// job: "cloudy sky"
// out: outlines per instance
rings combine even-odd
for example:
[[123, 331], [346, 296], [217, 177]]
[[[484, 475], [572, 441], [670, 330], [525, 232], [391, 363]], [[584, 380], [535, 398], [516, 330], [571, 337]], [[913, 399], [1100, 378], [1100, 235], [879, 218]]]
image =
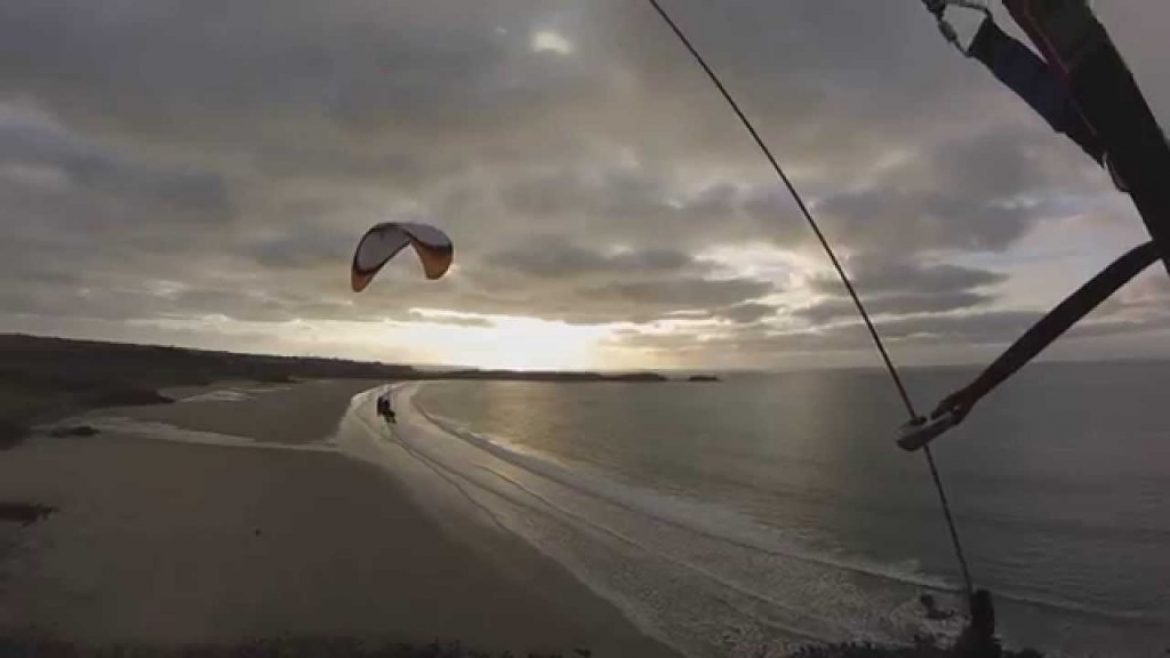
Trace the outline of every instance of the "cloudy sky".
[[[876, 358], [810, 232], [727, 107], [648, 5], [640, 0], [39, 0], [0, 3], [0, 311], [0, 330], [250, 351], [513, 367], [792, 367], [875, 364]], [[901, 363], [980, 362], [1026, 329], [1037, 316], [1119, 254], [1145, 239], [1138, 216], [1105, 175], [980, 69], [947, 47], [917, 0], [664, 0], [721, 73], [808, 197]], [[1065, 357], [1170, 356], [1170, 284], [1152, 268], [1052, 353]], [[406, 252], [361, 296], [348, 291], [349, 258], [357, 238], [374, 221], [417, 218], [440, 224], [457, 242], [456, 268], [441, 282], [425, 282]], [[1164, 124], [1170, 121], [1170, 54], [1162, 31], [1170, 21], [1166, 0], [1131, 0], [1098, 7]]]

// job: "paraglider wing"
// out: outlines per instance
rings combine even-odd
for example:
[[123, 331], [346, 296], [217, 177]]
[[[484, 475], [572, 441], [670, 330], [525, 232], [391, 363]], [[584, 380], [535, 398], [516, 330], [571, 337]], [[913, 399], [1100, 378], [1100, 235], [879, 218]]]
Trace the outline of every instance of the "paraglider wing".
[[431, 225], [418, 223], [401, 223], [400, 227], [408, 236], [420, 259], [428, 279], [437, 279], [443, 276], [449, 268], [453, 259], [453, 244], [449, 237], [441, 230]]
[[449, 237], [441, 230], [428, 224], [387, 222], [375, 225], [360, 240], [354, 254], [351, 275], [351, 286], [356, 293], [364, 290], [384, 265], [408, 245], [412, 246], [420, 258], [427, 279], [438, 279], [446, 273], [453, 259], [453, 245]]

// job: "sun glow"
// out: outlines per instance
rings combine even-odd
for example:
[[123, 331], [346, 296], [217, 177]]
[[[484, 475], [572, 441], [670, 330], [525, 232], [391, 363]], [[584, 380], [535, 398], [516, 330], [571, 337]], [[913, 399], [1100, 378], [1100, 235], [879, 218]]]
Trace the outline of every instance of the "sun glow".
[[[217, 349], [230, 345], [261, 352], [309, 356], [327, 356], [403, 364], [525, 370], [594, 370], [644, 367], [637, 351], [615, 349], [614, 338], [617, 333], [616, 325], [577, 325], [522, 316], [482, 315], [432, 309], [411, 309], [408, 319], [386, 319], [377, 321], [297, 320], [276, 323], [245, 321], [222, 316], [153, 319], [135, 322], [135, 327], [165, 334], [170, 344]], [[189, 341], [190, 335], [207, 333], [219, 337], [219, 342]]]
[[574, 49], [573, 44], [568, 39], [558, 32], [551, 30], [543, 30], [532, 33], [530, 45], [532, 51], [538, 53], [545, 52], [549, 52], [564, 56], [572, 53]]
[[423, 360], [433, 363], [466, 365], [482, 368], [498, 368], [524, 370], [551, 369], [585, 369], [599, 367], [599, 343], [610, 332], [606, 327], [573, 325], [523, 317], [501, 316], [484, 316], [489, 323], [481, 327], [427, 321], [402, 324], [393, 328], [392, 335], [395, 342], [406, 345]]

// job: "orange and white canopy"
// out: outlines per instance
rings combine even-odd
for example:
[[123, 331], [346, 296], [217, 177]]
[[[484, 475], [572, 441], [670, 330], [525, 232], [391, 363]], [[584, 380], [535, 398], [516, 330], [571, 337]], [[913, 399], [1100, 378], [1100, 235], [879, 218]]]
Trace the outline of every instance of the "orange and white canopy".
[[429, 224], [402, 222], [387, 222], [374, 225], [360, 240], [355, 251], [352, 264], [351, 283], [354, 291], [359, 292], [365, 289], [384, 265], [408, 245], [412, 246], [420, 258], [426, 277], [433, 280], [442, 277], [451, 265], [453, 258], [453, 243], [443, 231]]

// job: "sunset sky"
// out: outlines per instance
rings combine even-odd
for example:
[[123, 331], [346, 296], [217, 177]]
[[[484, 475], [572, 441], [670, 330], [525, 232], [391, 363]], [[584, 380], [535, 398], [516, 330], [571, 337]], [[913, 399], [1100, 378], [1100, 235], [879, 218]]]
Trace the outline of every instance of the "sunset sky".
[[[532, 368], [770, 368], [877, 364], [875, 355], [806, 225], [733, 115], [648, 4], [639, 0], [116, 0], [33, 0], [0, 4], [0, 293], [0, 331], [278, 353], [329, 355], [402, 362]], [[918, 0], [663, 0], [739, 98], [810, 201], [901, 363], [982, 362], [1110, 260], [1146, 238], [1138, 216], [1104, 173], [974, 63], [948, 48]], [[1121, 292], [1051, 354], [1060, 358], [1170, 356], [1170, 281], [1157, 266]], [[456, 243], [456, 265], [443, 281], [426, 282], [412, 254], [404, 253], [360, 296], [349, 291], [349, 259], [357, 239], [373, 222], [425, 220], [445, 228]], [[1170, 123], [1169, 2], [1133, 0], [1097, 6], [1162, 122]]]

